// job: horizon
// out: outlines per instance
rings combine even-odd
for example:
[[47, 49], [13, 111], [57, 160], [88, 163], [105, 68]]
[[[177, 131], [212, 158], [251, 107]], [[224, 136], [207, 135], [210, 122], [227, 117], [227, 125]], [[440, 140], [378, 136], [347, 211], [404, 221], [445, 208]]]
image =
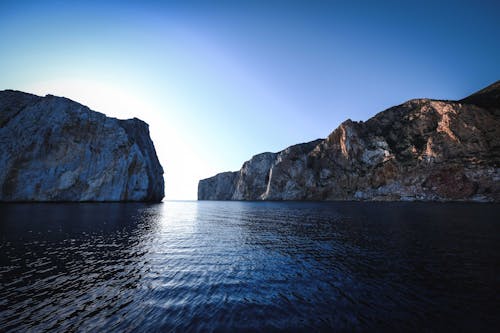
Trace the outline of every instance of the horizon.
[[139, 4], [131, 2], [68, 4], [57, 1], [42, 4], [6, 2], [0, 3], [0, 34], [5, 42], [0, 57], [0, 89], [13, 89], [44, 96], [49, 94], [68, 98], [106, 115], [123, 119], [136, 117], [148, 123], [157, 154], [164, 169], [166, 201], [195, 200], [198, 181], [221, 172], [238, 170], [245, 161], [262, 152], [276, 152], [298, 143], [324, 138], [346, 119], [366, 120], [381, 111], [414, 98], [459, 100], [497, 81], [500, 77], [500, 46], [490, 42], [500, 39], [500, 23], [495, 17], [500, 5], [494, 2], [429, 3], [396, 5], [386, 2], [379, 7], [366, 1], [363, 5], [295, 2], [291, 3], [273, 2], [233, 3], [173, 2], [166, 4], [150, 1]]

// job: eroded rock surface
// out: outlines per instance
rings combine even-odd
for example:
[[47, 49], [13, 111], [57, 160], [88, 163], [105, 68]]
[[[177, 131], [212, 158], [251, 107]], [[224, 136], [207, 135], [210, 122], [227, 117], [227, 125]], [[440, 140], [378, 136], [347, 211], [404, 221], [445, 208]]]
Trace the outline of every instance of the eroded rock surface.
[[119, 120], [91, 110], [87, 107], [65, 98], [48, 95], [41, 97], [17, 91], [6, 90], [0, 92], [0, 201], [161, 201], [164, 195], [163, 170], [159, 162], [152, 142], [149, 136], [148, 124], [138, 119]]
[[240, 171], [232, 174], [235, 179], [221, 191], [218, 183], [219, 175], [199, 182], [199, 199], [238, 200], [408, 200], [441, 201], [461, 200], [472, 201], [500, 201], [500, 81], [460, 101], [447, 101], [424, 99], [415, 99], [381, 112], [365, 122], [345, 121], [325, 139], [290, 147], [278, 153], [265, 153], [265, 160], [258, 155], [244, 164]]

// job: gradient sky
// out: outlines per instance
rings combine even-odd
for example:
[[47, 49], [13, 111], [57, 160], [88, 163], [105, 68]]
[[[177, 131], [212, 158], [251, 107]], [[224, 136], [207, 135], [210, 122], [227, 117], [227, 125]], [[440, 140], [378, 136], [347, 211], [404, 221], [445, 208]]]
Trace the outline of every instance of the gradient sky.
[[41, 95], [50, 94], [68, 97], [108, 115], [120, 118], [138, 117], [149, 123], [152, 137], [165, 172], [166, 199], [196, 199], [197, 181], [223, 171], [236, 170], [253, 155], [265, 151], [278, 151], [290, 145], [326, 136], [345, 119], [365, 120], [386, 108], [416, 97], [458, 99], [500, 79], [500, 2], [496, 1], [329, 1], [81, 1], [1, 1], [0, 8], [0, 89], [16, 89]]

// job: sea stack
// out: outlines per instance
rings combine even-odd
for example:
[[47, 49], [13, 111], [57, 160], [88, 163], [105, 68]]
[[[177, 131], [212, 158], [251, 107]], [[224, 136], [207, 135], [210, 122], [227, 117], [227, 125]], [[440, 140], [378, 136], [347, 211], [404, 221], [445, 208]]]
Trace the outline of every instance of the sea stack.
[[379, 113], [365, 122], [346, 120], [325, 139], [290, 147], [278, 153], [266, 153], [257, 155], [244, 164], [240, 171], [221, 174], [199, 181], [198, 200], [313, 200], [450, 201], [465, 201], [500, 202], [500, 80], [473, 95], [458, 101], [423, 99], [414, 99]]
[[164, 195], [163, 169], [158, 160], [153, 143], [150, 138], [148, 124], [138, 119], [119, 120], [91, 110], [87, 107], [66, 98], [49, 95], [42, 97], [18, 91], [6, 90], [0, 92], [0, 200], [9, 202], [20, 201], [144, 201], [160, 202]]

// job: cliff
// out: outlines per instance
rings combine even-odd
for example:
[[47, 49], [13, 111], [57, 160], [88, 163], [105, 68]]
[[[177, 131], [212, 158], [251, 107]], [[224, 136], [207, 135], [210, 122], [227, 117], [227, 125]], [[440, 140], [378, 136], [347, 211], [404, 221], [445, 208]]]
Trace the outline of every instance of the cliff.
[[460, 101], [448, 101], [425, 99], [415, 99], [381, 112], [365, 122], [345, 121], [325, 139], [290, 147], [278, 153], [268, 153], [257, 155], [243, 165], [240, 172], [220, 174], [199, 182], [198, 200], [411, 200], [434, 201], [500, 201], [500, 80], [490, 86]]
[[161, 201], [164, 195], [163, 170], [159, 162], [152, 142], [149, 136], [148, 124], [138, 119], [119, 120], [91, 110], [87, 107], [65, 98], [48, 95], [41, 97], [17, 91], [6, 90], [0, 92], [0, 201]]

